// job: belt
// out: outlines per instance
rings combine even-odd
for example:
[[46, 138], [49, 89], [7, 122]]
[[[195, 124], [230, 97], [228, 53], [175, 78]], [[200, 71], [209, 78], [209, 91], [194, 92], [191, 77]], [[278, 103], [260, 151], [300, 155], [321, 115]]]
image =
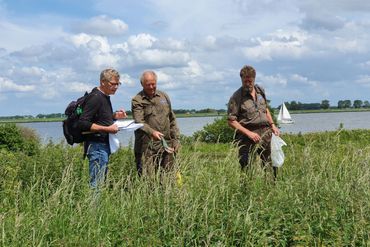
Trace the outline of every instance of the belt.
[[249, 130], [255, 130], [259, 129], [270, 128], [270, 125], [267, 123], [263, 123], [265, 124], [250, 125], [242, 126]]

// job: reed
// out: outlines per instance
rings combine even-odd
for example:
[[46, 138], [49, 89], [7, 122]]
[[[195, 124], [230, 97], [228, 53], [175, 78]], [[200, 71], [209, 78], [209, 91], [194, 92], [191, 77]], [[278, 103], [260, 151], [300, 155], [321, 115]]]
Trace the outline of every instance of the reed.
[[269, 172], [262, 169], [257, 158], [248, 172], [241, 172], [237, 160], [237, 149], [230, 144], [208, 144], [197, 142], [185, 145], [177, 157], [177, 168], [182, 174], [182, 185], [176, 182], [175, 172], [158, 179], [139, 178], [136, 174], [132, 150], [128, 148], [120, 150], [111, 157], [110, 172], [104, 187], [97, 193], [89, 189], [87, 161], [81, 159], [81, 147], [70, 148], [62, 144], [50, 144], [41, 148], [39, 153], [33, 156], [7, 151], [0, 151], [1, 166], [0, 171], [0, 246], [325, 246], [370, 246], [370, 132], [366, 130], [339, 131], [318, 134], [288, 135], [282, 137], [289, 144], [285, 149], [286, 159], [283, 167], [279, 171], [278, 180], [274, 183]]

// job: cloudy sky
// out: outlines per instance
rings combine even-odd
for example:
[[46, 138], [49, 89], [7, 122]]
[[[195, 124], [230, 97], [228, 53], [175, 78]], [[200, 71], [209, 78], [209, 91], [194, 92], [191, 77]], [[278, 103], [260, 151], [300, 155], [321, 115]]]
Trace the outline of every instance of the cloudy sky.
[[98, 84], [99, 74], [102, 69], [112, 67], [120, 71], [123, 84], [112, 98], [114, 108], [130, 109], [130, 100], [141, 88], [138, 78], [143, 70], [152, 69], [159, 75], [158, 88], [167, 92], [172, 100], [173, 108], [180, 109], [224, 108], [230, 96], [240, 85], [239, 70], [245, 64], [253, 65], [257, 71], [256, 81], [265, 88], [272, 106], [277, 106], [283, 101], [299, 101], [304, 103], [320, 102], [325, 99], [329, 100], [331, 105], [337, 105], [338, 100], [370, 100], [370, 0], [280, 0], [201, 0], [197, 1], [179, 0], [87, 0], [83, 1], [69, 0], [0, 0], [0, 116], [37, 114], [63, 112], [67, 104]]

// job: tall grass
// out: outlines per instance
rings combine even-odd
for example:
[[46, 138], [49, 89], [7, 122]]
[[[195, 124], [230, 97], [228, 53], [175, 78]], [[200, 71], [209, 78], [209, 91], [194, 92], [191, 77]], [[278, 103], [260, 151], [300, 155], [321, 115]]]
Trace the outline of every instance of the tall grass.
[[88, 187], [88, 162], [81, 159], [81, 147], [71, 148], [61, 144], [50, 144], [40, 150], [39, 154], [33, 156], [0, 150], [0, 246], [325, 246], [370, 246], [370, 131], [342, 131], [313, 134], [282, 136], [289, 145], [285, 148], [286, 160], [276, 182], [261, 168], [258, 158], [249, 171], [241, 173], [237, 159], [237, 149], [230, 144], [206, 144], [197, 142], [185, 145], [177, 158], [177, 165], [182, 175], [183, 185], [176, 183], [175, 174], [167, 174], [160, 182], [138, 177], [135, 170], [133, 153], [129, 148], [120, 150], [111, 157], [109, 175], [104, 188], [97, 194]]

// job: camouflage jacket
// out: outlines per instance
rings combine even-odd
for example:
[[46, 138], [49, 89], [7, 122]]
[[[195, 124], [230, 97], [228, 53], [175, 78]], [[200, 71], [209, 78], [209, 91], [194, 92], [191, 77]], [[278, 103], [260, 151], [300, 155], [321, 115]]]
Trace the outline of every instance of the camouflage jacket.
[[260, 127], [268, 126], [269, 124], [267, 117], [267, 103], [264, 91], [261, 87], [256, 84], [255, 86], [256, 94], [256, 101], [254, 101], [250, 93], [241, 87], [236, 91], [234, 93], [231, 97], [228, 104], [228, 119], [237, 121], [244, 127], [248, 129], [252, 128], [253, 129]]
[[[153, 98], [148, 97], [143, 91], [139, 92], [132, 100], [131, 110], [132, 110], [133, 117], [136, 123], [142, 123], [145, 125], [140, 129], [135, 132], [135, 152], [141, 152], [145, 151], [149, 143], [153, 142], [151, 136], [154, 131], [158, 131], [164, 134], [164, 137], [166, 140], [175, 141], [179, 140], [179, 130], [177, 125], [176, 118], [171, 106], [171, 103], [167, 94], [158, 90], [157, 90]], [[159, 145], [161, 141], [156, 141], [155, 143]]]

